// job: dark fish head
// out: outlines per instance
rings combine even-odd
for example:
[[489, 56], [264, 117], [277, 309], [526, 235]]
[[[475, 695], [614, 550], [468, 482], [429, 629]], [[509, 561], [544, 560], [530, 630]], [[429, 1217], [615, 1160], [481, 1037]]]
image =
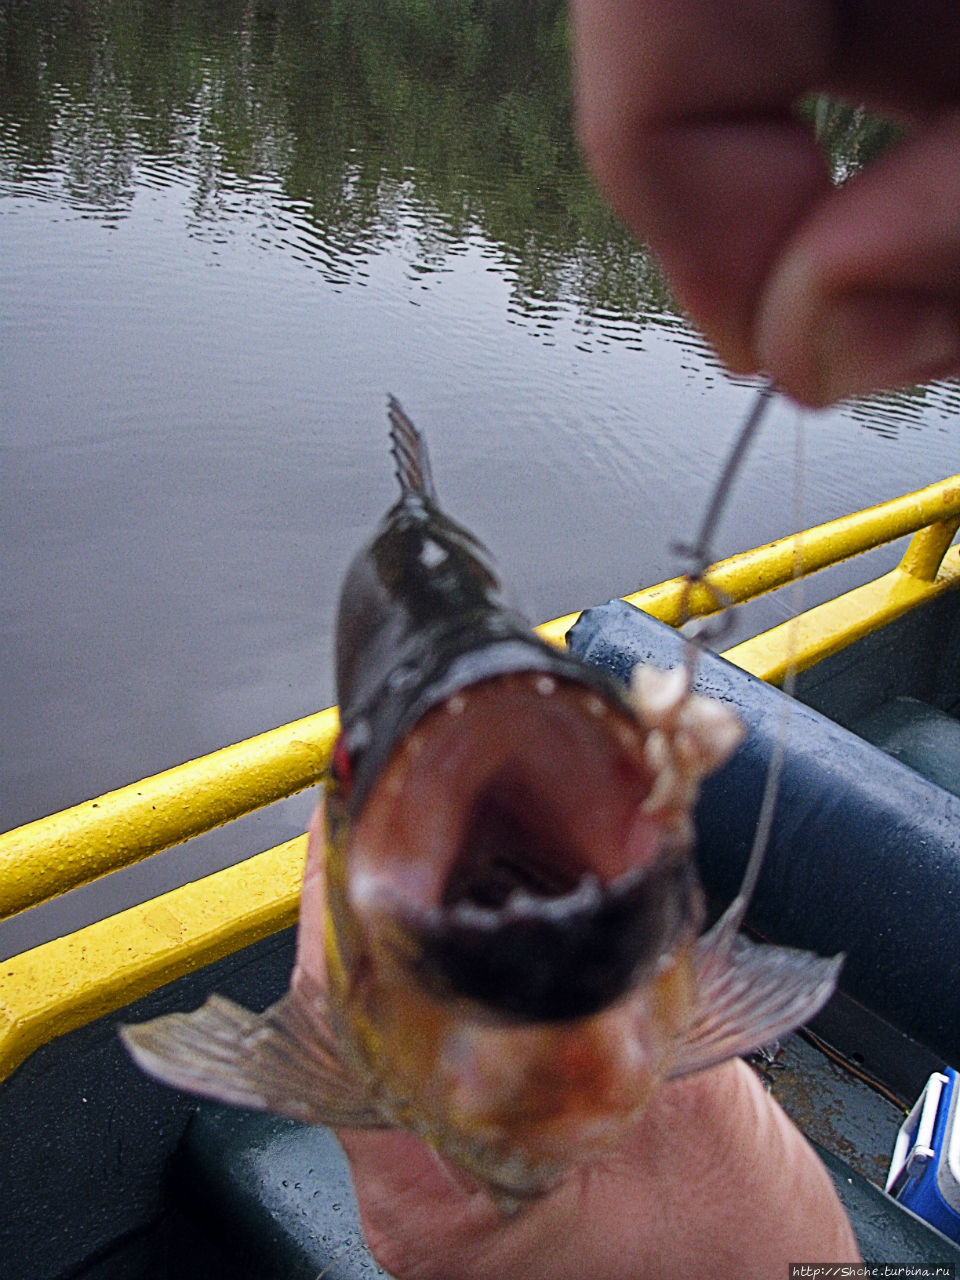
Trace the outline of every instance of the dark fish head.
[[664, 957], [698, 934], [702, 913], [700, 893], [689, 855], [689, 815], [645, 806], [654, 789], [656, 767], [649, 762], [644, 731], [625, 707], [590, 687], [532, 671], [495, 678], [462, 689], [428, 713], [398, 745], [351, 831], [344, 859], [346, 909], [371, 963], [393, 967], [441, 1001], [462, 1002], [476, 1018], [527, 1024], [584, 1018], [609, 1006], [654, 973]]

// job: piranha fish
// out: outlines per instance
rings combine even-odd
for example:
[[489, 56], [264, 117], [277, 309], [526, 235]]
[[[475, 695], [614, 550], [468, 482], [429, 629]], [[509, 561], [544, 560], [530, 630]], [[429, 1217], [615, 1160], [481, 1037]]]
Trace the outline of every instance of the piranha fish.
[[[692, 813], [700, 781], [736, 748], [742, 729], [729, 708], [690, 691], [687, 671], [636, 670], [628, 691], [588, 664], [543, 642], [506, 602], [485, 547], [439, 508], [424, 442], [395, 400], [388, 411], [401, 496], [346, 575], [339, 611], [335, 658], [341, 725], [312, 839], [325, 841], [326, 902], [323, 917], [301, 914], [298, 959], [288, 993], [259, 1016], [215, 995], [197, 1012], [164, 1016], [121, 1032], [134, 1058], [148, 1073], [185, 1090], [313, 1123], [344, 1127], [405, 1126], [486, 1187], [505, 1209], [552, 1186], [570, 1165], [590, 1160], [626, 1134], [660, 1083], [770, 1042], [816, 1012], [833, 990], [840, 961], [747, 942], [727, 916], [701, 937], [705, 909], [692, 857]], [[323, 988], [304, 957], [322, 948], [327, 976]]]

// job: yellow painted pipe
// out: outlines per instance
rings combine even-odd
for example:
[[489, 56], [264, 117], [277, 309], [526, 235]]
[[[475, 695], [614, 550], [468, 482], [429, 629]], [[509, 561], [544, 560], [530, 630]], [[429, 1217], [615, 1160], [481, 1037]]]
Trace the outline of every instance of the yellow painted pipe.
[[[943, 533], [952, 521], [960, 517], [960, 475], [955, 475], [928, 487], [733, 556], [711, 566], [706, 576], [709, 585], [693, 584], [683, 575], [623, 597], [630, 603], [671, 626], [756, 598], [788, 583], [932, 525]], [[539, 634], [558, 646], [580, 613], [572, 613], [539, 626]], [[948, 534], [937, 557], [938, 535], [934, 534], [924, 553], [926, 570], [935, 558], [937, 565], [953, 534]]]
[[734, 556], [711, 567], [708, 572], [709, 589], [697, 584], [691, 591], [684, 576], [638, 592], [625, 599], [670, 625], [677, 626], [688, 618], [708, 615], [725, 606], [750, 600], [804, 576], [910, 534], [936, 522], [949, 520], [960, 515], [960, 475], [948, 478], [926, 488]]
[[247, 860], [0, 963], [0, 1082], [40, 1045], [126, 1005], [190, 971], [200, 968], [295, 923], [306, 847], [306, 836], [301, 836]]
[[[0, 836], [0, 915], [1, 919], [307, 787], [320, 777], [337, 730], [337, 710], [331, 708], [17, 829]], [[929, 487], [725, 560], [710, 568], [708, 588], [679, 577], [625, 598], [670, 625], [715, 611], [722, 600], [737, 604], [794, 579], [939, 521], [941, 539], [947, 522], [960, 515], [960, 476], [954, 476]], [[544, 624], [538, 631], [549, 640], [560, 645], [577, 613]], [[930, 573], [930, 547], [916, 558], [917, 573]]]
[[[0, 963], [0, 1081], [42, 1043], [129, 1003], [159, 986], [294, 923], [305, 840], [300, 838]], [[0, 838], [0, 851], [9, 855], [15, 838], [23, 841], [23, 856], [33, 869], [43, 868], [52, 837], [60, 832], [62, 865], [38, 890], [21, 883], [19, 896], [34, 902], [90, 877], [68, 865], [88, 838], [97, 848], [95, 876], [285, 794], [279, 773], [288, 767], [296, 790], [318, 776], [336, 733], [336, 713], [332, 709], [170, 771]], [[949, 522], [960, 512], [960, 478], [955, 478], [870, 512], [861, 513], [719, 565], [724, 593], [743, 600], [751, 577], [764, 590], [793, 577], [799, 542], [805, 573], [934, 521], [934, 527], [916, 535], [898, 570], [758, 639], [751, 664], [742, 645], [724, 655], [767, 677], [777, 679], [778, 665], [818, 646], [822, 657], [841, 636], [844, 642], [960, 582], [960, 548], [951, 548], [940, 567]], [[657, 616], [670, 616], [687, 585], [679, 579], [629, 598]], [[819, 536], [829, 529], [839, 531], [841, 554], [824, 558]], [[541, 627], [547, 638], [559, 643], [577, 614]], [[230, 785], [234, 770], [251, 770], [251, 796]], [[152, 846], [143, 850], [138, 815], [147, 818]], [[123, 839], [113, 844], [106, 837], [117, 820], [124, 825]], [[6, 868], [0, 860], [0, 893], [5, 889]], [[790, 627], [808, 628], [798, 643]], [[274, 774], [271, 759], [278, 752], [282, 763]], [[736, 569], [746, 561], [754, 566], [742, 574]]]
[[321, 775], [337, 732], [338, 712], [331, 708], [178, 766], [128, 786], [0, 835], [0, 915], [1, 919], [285, 797], [315, 783]]
[[903, 573], [922, 581], [931, 583], [936, 581], [946, 554], [955, 535], [960, 527], [960, 516], [954, 516], [935, 523], [915, 534], [902, 559], [899, 568]]
[[[292, 841], [0, 963], [0, 1082], [39, 1045], [126, 1005], [160, 986], [295, 923], [306, 838]], [[779, 682], [787, 665], [795, 662], [802, 667], [871, 630], [909, 608], [960, 583], [960, 547], [952, 547], [933, 583], [900, 568], [724, 654], [761, 678]]]
[[[960, 585], [960, 547], [951, 547], [944, 558], [934, 579], [908, 571], [903, 563], [888, 574], [823, 603], [786, 622], [725, 651], [725, 658], [769, 683], [781, 685], [789, 671], [802, 672], [941, 594]], [[931, 553], [932, 547], [914, 549], [919, 557]]]

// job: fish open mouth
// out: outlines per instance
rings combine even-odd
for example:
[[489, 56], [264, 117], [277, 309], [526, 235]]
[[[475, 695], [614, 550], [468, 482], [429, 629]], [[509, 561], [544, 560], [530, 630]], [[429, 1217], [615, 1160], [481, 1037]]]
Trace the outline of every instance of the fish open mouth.
[[393, 949], [421, 982], [442, 997], [464, 999], [495, 1016], [532, 1021], [557, 1021], [595, 1013], [620, 998], [701, 922], [700, 893], [681, 825], [643, 808], [656, 776], [645, 754], [645, 733], [625, 709], [586, 686], [536, 673], [491, 678], [458, 693], [426, 715], [397, 748], [358, 818], [347, 861], [349, 901], [372, 943]]
[[494, 911], [519, 896], [544, 903], [568, 897], [589, 872], [583, 849], [571, 847], [563, 831], [558, 829], [558, 815], [548, 795], [531, 791], [508, 763], [484, 784], [474, 797], [464, 824], [461, 840], [444, 887], [441, 903], [443, 908], [472, 907]]

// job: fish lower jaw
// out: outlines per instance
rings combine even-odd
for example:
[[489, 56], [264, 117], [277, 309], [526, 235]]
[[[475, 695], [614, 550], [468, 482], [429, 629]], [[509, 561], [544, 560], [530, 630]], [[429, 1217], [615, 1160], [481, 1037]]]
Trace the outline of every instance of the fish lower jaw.
[[372, 955], [394, 954], [409, 976], [439, 997], [470, 1002], [477, 1016], [543, 1023], [590, 1016], [624, 997], [661, 956], [700, 926], [701, 902], [688, 854], [690, 828], [686, 809], [675, 802], [655, 815], [645, 811], [645, 801], [658, 790], [644, 757], [643, 731], [624, 708], [584, 686], [535, 673], [490, 679], [460, 690], [421, 719], [397, 747], [356, 821], [342, 854], [347, 908]]
[[546, 1117], [517, 1110], [476, 1110], [454, 1106], [447, 1114], [425, 1120], [408, 1116], [399, 1122], [418, 1133], [446, 1159], [473, 1178], [486, 1185], [502, 1208], [517, 1207], [501, 1203], [503, 1196], [521, 1201], [544, 1193], [561, 1180], [569, 1170], [603, 1158], [628, 1136], [647, 1106], [660, 1079], [647, 1078], [630, 1105], [600, 1109], [581, 1105], [576, 1095], [568, 1099], [565, 1107]]
[[[616, 1008], [569, 1026], [535, 1027], [495, 1027], [464, 1023], [450, 1010], [436, 1034], [420, 1037], [419, 1055], [406, 1042], [387, 1035], [379, 1045], [386, 1092], [403, 1101], [392, 1110], [395, 1121], [425, 1137], [445, 1158], [494, 1189], [522, 1198], [546, 1190], [570, 1167], [600, 1158], [627, 1137], [669, 1068], [672, 1039], [686, 1014], [685, 997], [688, 977], [679, 964]], [[400, 1044], [406, 1061], [402, 1079], [391, 1069], [396, 1063], [393, 1052]], [[406, 1023], [420, 1026], [415, 1014]]]

